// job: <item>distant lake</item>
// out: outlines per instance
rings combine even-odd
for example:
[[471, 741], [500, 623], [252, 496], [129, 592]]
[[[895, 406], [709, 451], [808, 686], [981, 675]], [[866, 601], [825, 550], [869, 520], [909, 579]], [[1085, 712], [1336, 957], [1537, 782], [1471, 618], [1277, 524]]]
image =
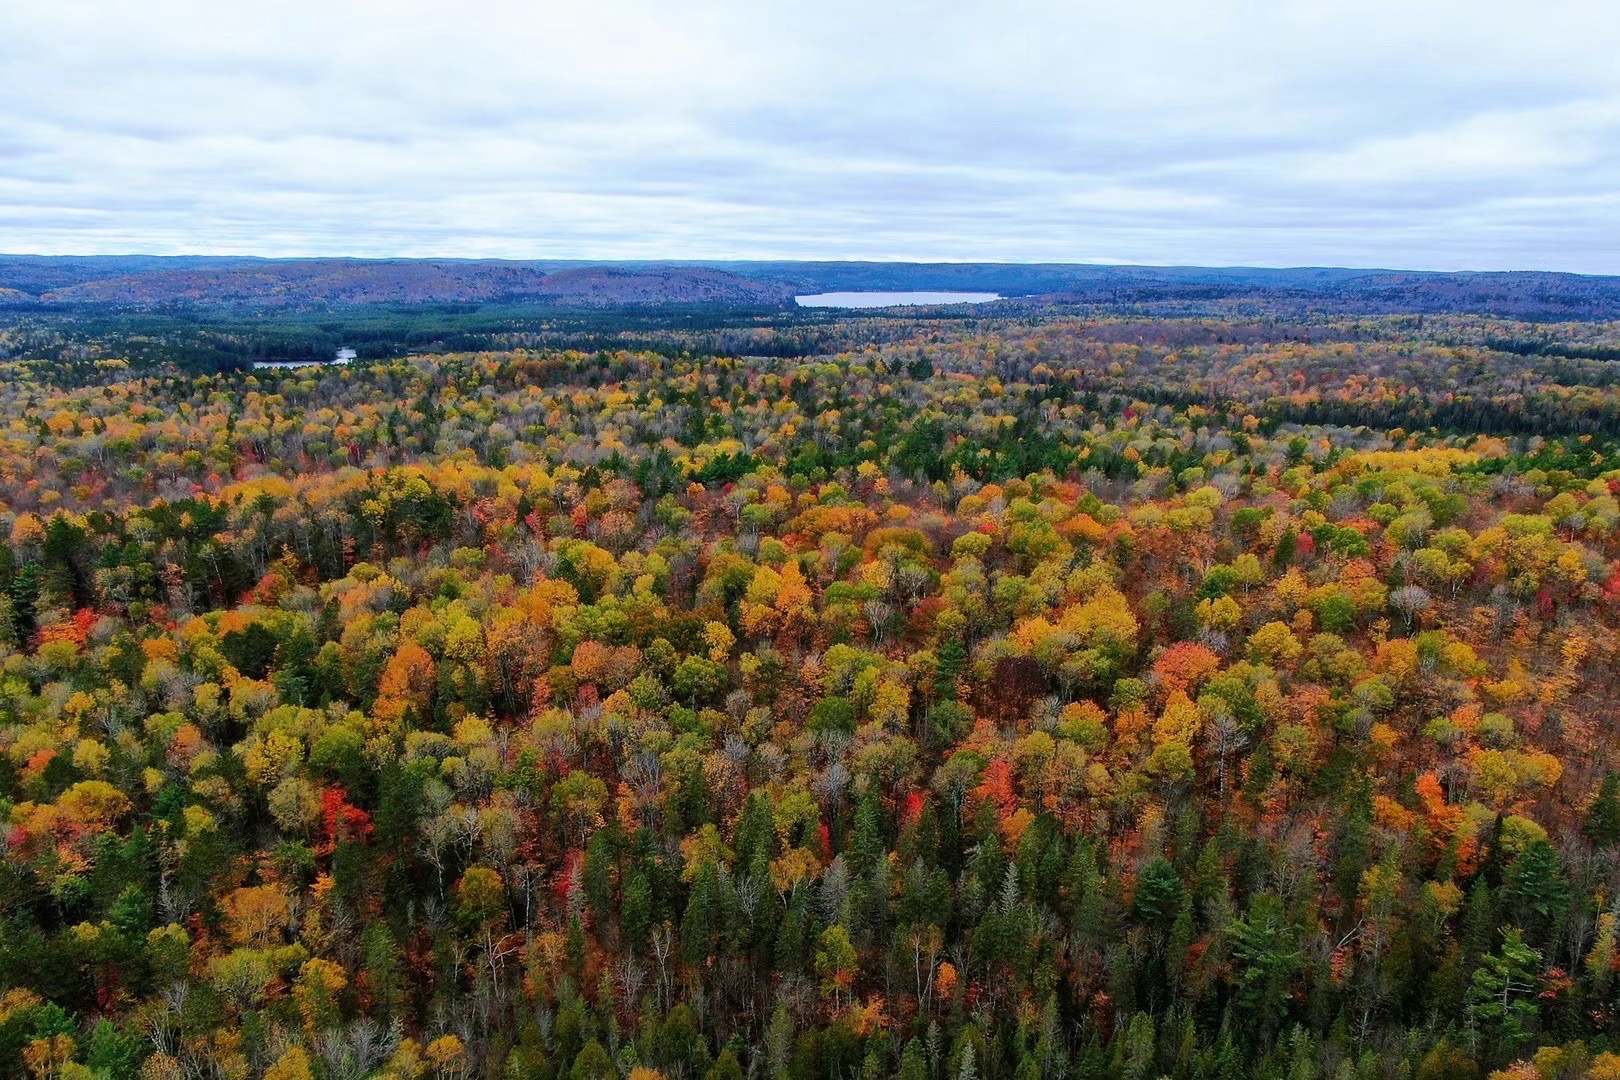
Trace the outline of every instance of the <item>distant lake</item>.
[[802, 307], [875, 308], [897, 306], [931, 305], [987, 302], [1001, 299], [1000, 294], [988, 292], [944, 292], [922, 291], [896, 292], [870, 291], [851, 291], [795, 296], [795, 302]]
[[345, 347], [337, 350], [333, 358], [324, 360], [316, 359], [304, 359], [281, 361], [255, 361], [252, 366], [256, 369], [286, 369], [315, 366], [344, 366], [358, 358], [355, 350]]

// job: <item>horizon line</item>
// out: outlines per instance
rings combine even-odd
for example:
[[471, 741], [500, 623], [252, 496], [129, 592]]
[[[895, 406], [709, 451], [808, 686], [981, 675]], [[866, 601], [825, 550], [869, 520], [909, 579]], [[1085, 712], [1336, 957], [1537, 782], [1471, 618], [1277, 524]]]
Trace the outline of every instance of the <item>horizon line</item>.
[[640, 265], [788, 264], [811, 265], [1054, 267], [1100, 269], [1323, 271], [1358, 271], [1370, 273], [1451, 274], [1548, 274], [1594, 278], [1620, 277], [1620, 271], [1606, 273], [1527, 266], [1507, 269], [1490, 269], [1463, 266], [1441, 269], [1393, 265], [1360, 265], [1321, 263], [1138, 262], [1095, 258], [1069, 261], [890, 257], [886, 258], [862, 258], [634, 256], [630, 257], [547, 256], [286, 254], [268, 255], [228, 251], [196, 251], [163, 254], [147, 251], [82, 253], [22, 251], [0, 253], [0, 259], [235, 259], [268, 262], [445, 262], [529, 264], [542, 263], [574, 263], [599, 266]]

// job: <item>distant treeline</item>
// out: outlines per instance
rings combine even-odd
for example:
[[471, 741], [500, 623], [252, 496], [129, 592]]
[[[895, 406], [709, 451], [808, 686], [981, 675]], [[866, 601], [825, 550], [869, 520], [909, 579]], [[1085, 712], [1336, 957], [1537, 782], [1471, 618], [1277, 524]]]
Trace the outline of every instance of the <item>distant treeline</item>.
[[1518, 355], [1560, 357], [1606, 361], [1620, 361], [1620, 346], [1590, 345], [1561, 343], [1543, 339], [1514, 339], [1488, 338], [1485, 343], [1489, 348]]
[[694, 354], [796, 358], [827, 354], [858, 344], [876, 344], [910, 335], [919, 321], [974, 327], [978, 322], [941, 308], [920, 311], [898, 320], [889, 312], [854, 313], [827, 309], [780, 310], [698, 305], [591, 310], [560, 310], [529, 303], [378, 305], [312, 309], [248, 310], [176, 304], [157, 308], [113, 308], [91, 305], [16, 308], [0, 318], [0, 359], [33, 360], [71, 366], [75, 361], [120, 358], [137, 367], [172, 366], [198, 374], [248, 369], [256, 362], [325, 360], [341, 347], [354, 348], [361, 360], [387, 360], [421, 353], [476, 352], [521, 349], [571, 349], [589, 353], [629, 349], [671, 356]]

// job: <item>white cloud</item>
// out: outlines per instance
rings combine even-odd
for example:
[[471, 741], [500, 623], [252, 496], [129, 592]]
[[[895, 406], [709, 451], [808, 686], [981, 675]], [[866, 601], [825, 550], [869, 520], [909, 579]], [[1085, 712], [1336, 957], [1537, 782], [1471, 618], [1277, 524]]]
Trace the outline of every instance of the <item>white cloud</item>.
[[1604, 0], [1549, 0], [1530, 10], [1496, 0], [1230, 0], [934, 2], [565, 0], [441, 3], [289, 0], [275, 5], [0, 0], [0, 251], [620, 257], [950, 258], [1557, 268], [1620, 273], [1620, 207], [1613, 196], [1620, 157], [1620, 11]]

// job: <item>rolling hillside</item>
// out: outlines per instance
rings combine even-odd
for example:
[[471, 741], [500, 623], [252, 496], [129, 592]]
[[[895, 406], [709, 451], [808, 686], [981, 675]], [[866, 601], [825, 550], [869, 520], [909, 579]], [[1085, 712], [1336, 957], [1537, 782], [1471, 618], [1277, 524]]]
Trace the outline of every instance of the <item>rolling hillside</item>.
[[1543, 272], [1447, 273], [1345, 268], [1162, 267], [1067, 264], [810, 262], [614, 262], [417, 259], [265, 259], [238, 257], [52, 257], [0, 255], [0, 304], [144, 307], [176, 304], [264, 309], [336, 306], [519, 303], [566, 309], [696, 304], [744, 308], [786, 305], [796, 293], [828, 291], [973, 290], [998, 292], [1034, 309], [1078, 306], [1170, 314], [1222, 314], [1235, 308], [1278, 313], [1473, 313], [1535, 319], [1602, 319], [1620, 316], [1620, 278]]
[[[183, 302], [283, 306], [322, 304], [413, 304], [533, 299], [563, 304], [598, 305], [682, 303], [775, 304], [792, 295], [785, 286], [706, 268], [688, 267], [625, 268], [583, 267], [552, 271], [531, 265], [485, 261], [343, 260], [245, 260], [239, 263], [144, 267], [130, 272], [111, 265], [112, 274], [37, 290], [32, 295], [46, 303], [95, 303], [137, 305]], [[17, 287], [50, 280], [37, 273], [23, 277]]]

